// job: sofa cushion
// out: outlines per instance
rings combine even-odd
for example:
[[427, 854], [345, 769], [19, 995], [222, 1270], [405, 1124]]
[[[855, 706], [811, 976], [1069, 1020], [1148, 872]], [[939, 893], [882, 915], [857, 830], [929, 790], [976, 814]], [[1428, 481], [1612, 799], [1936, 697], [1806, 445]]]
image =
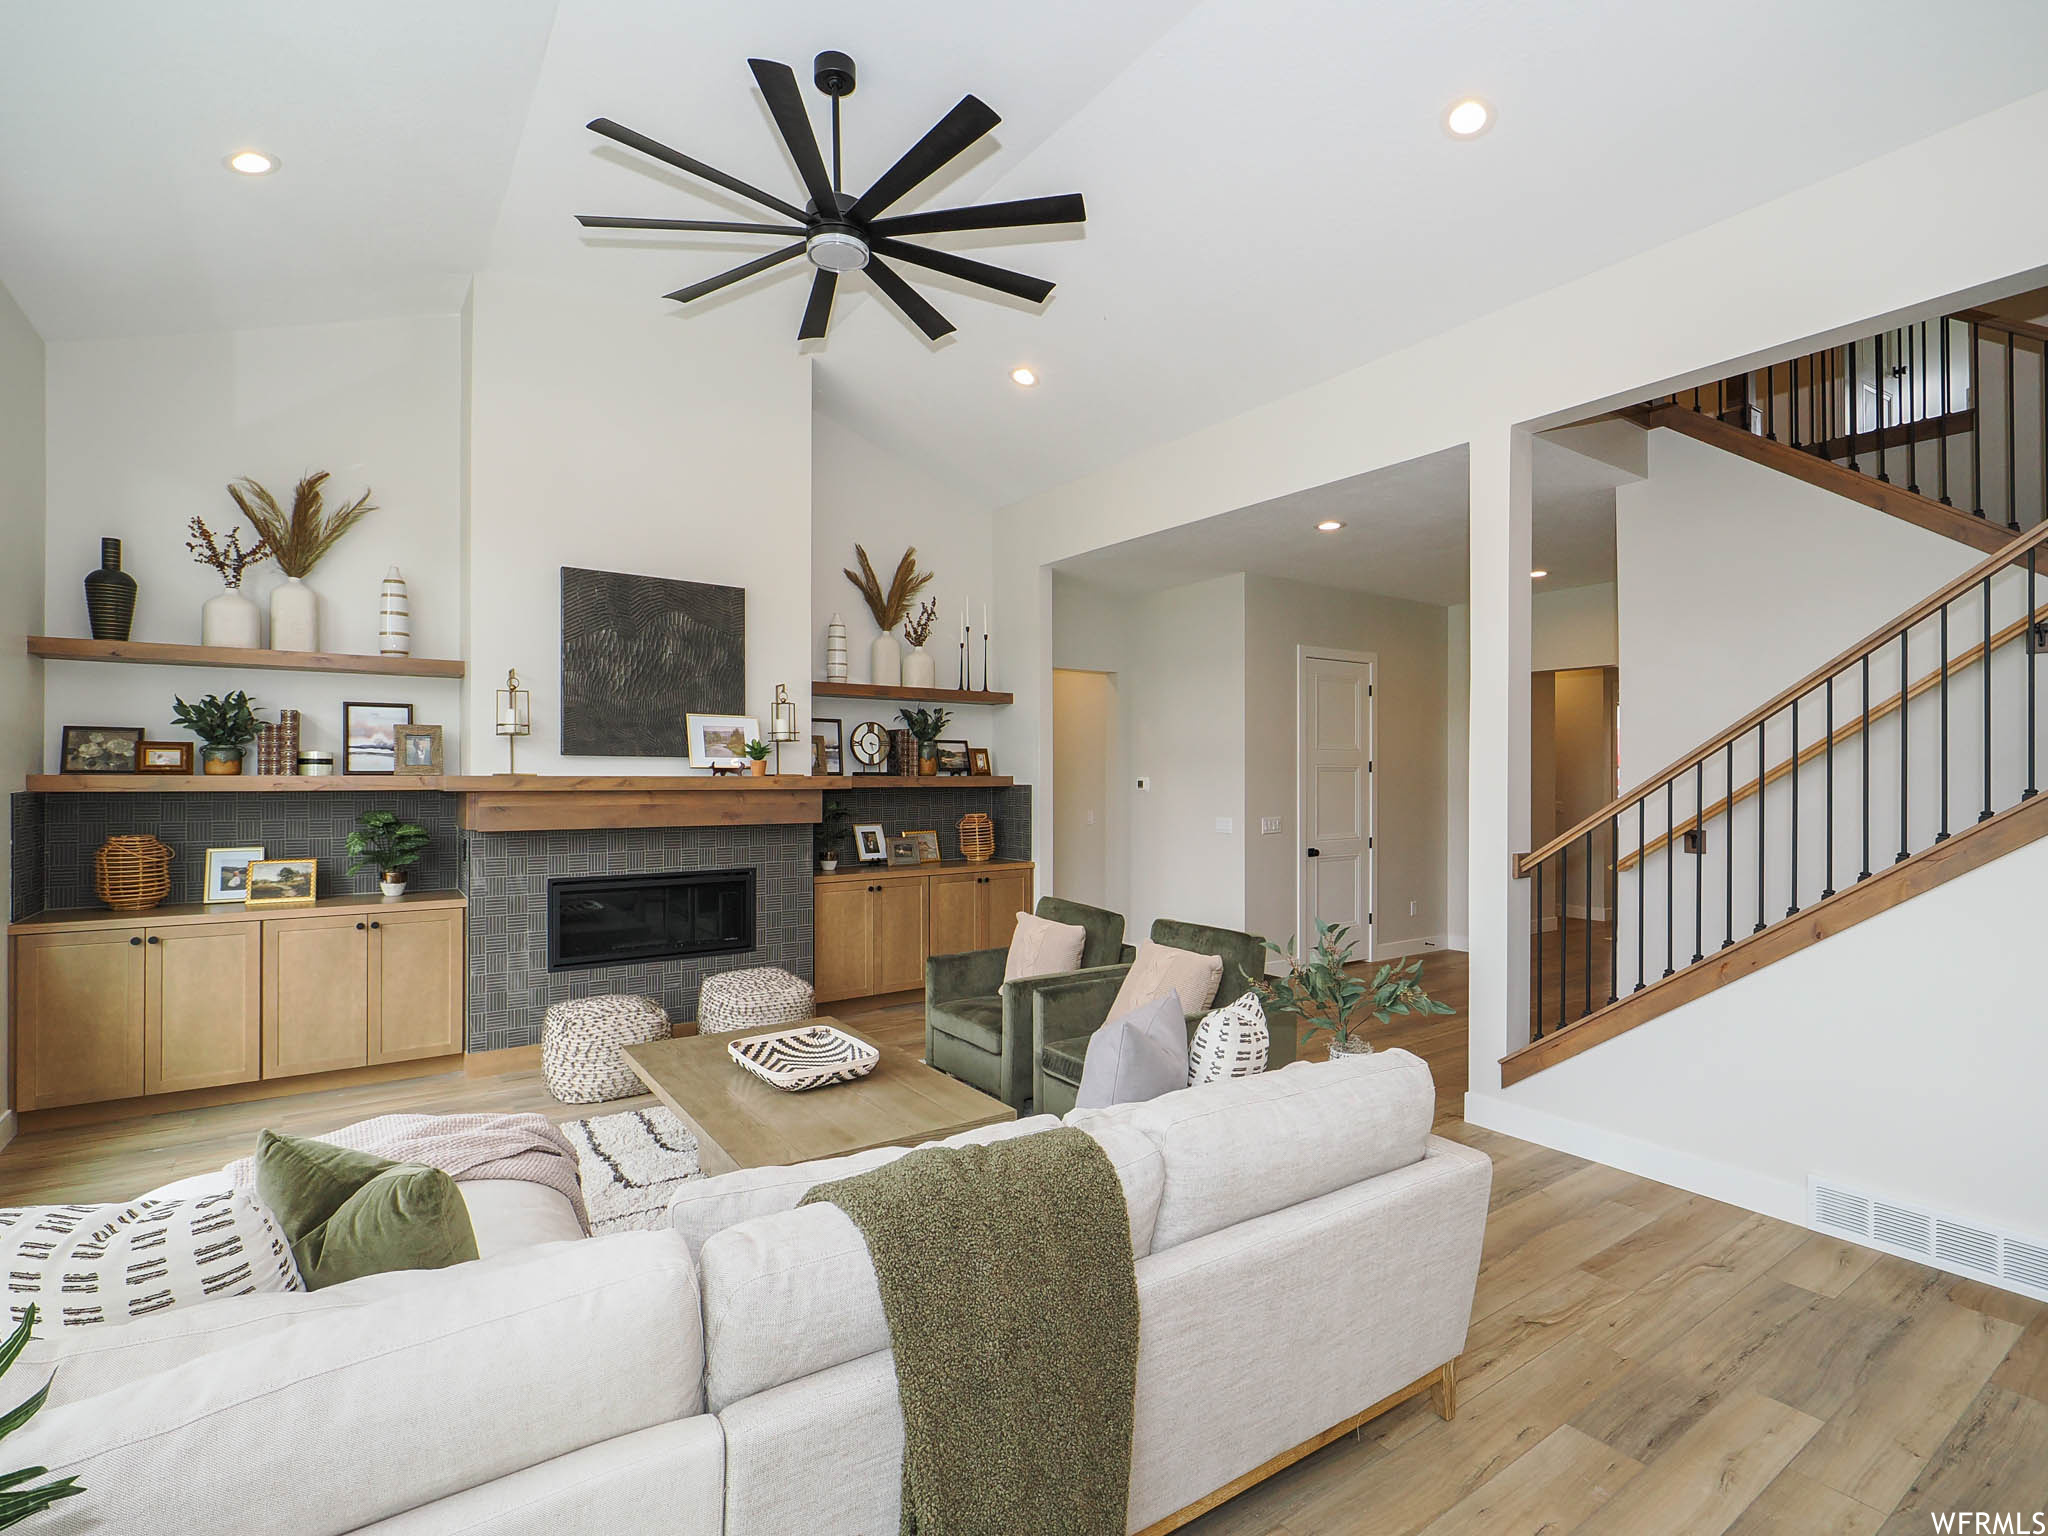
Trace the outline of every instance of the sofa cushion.
[[[670, 1225], [683, 1236], [694, 1257], [709, 1237], [726, 1228], [757, 1217], [793, 1209], [813, 1185], [850, 1176], [905, 1155], [912, 1148], [892, 1146], [806, 1163], [738, 1170], [709, 1179], [691, 1181], [675, 1197], [669, 1207]], [[1000, 1122], [960, 1133], [932, 1145], [979, 1144], [1052, 1128], [1060, 1122], [1053, 1116], [1037, 1116], [1030, 1119]]]
[[1099, 1107], [1147, 1100], [1185, 1086], [1187, 1079], [1188, 1043], [1179, 997], [1170, 991], [1097, 1028], [1087, 1043], [1076, 1102], [1078, 1107]]
[[317, 1306], [289, 1323], [44, 1412], [10, 1437], [9, 1451], [85, 1482], [92, 1530], [159, 1530], [172, 1499], [177, 1529], [222, 1532], [272, 1528], [285, 1510], [294, 1536], [335, 1536], [590, 1445], [700, 1412], [702, 1357], [696, 1274], [685, 1245], [672, 1233], [648, 1231], [552, 1245], [444, 1271], [372, 1277], [353, 1285], [399, 1284], [359, 1305], [334, 1305], [352, 1285], [309, 1297]]
[[927, 1004], [927, 1018], [932, 1028], [992, 1054], [999, 1054], [1002, 1046], [1002, 1003], [999, 996], [949, 999], [942, 1004]]
[[1423, 1157], [1436, 1102], [1429, 1066], [1407, 1051], [1395, 1049], [1340, 1063], [1295, 1063], [1273, 1072], [1184, 1089], [1141, 1103], [1100, 1110], [1075, 1109], [1066, 1121], [1095, 1133], [1108, 1120], [1144, 1133], [1163, 1152], [1165, 1177], [1153, 1246], [1157, 1251], [1410, 1164]]
[[[707, 1402], [714, 1413], [742, 1398], [890, 1347], [890, 1338], [870, 1257], [858, 1228], [837, 1205], [820, 1203], [750, 1220], [713, 1235], [704, 1243], [701, 1258], [706, 1338]], [[1124, 1195], [1135, 1258], [1150, 1253], [1163, 1179], [1163, 1155], [1149, 1139], [1121, 1124], [1109, 1123], [1090, 1129], [1116, 1171]], [[1050, 1129], [1058, 1122], [1040, 1116], [1033, 1129]]]
[[1087, 1042], [1086, 1037], [1048, 1043], [1041, 1053], [1041, 1061], [1049, 1073], [1069, 1083], [1078, 1084], [1085, 1066], [1085, 1054]]
[[1216, 997], [1223, 978], [1224, 963], [1221, 956], [1174, 948], [1147, 940], [1138, 945], [1136, 956], [1108, 1012], [1108, 1018], [1115, 1019], [1172, 991], [1178, 995], [1181, 1015], [1199, 1015], [1208, 1010]]
[[1016, 927], [1007, 953], [1004, 976], [1005, 982], [1017, 979], [1070, 973], [1079, 967], [1088, 931], [1078, 924], [1059, 923], [1030, 913], [1020, 912], [1016, 914]]
[[257, 1194], [284, 1227], [304, 1286], [311, 1292], [371, 1274], [407, 1269], [435, 1269], [475, 1260], [480, 1254], [466, 1208], [453, 1178], [439, 1169], [401, 1163], [337, 1145], [263, 1130], [254, 1159]]

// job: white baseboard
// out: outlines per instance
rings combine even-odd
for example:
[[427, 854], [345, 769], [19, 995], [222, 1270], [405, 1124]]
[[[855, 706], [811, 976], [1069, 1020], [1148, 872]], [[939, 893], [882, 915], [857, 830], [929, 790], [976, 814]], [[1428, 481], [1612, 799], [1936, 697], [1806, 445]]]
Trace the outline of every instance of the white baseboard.
[[10, 1109], [0, 1114], [0, 1149], [4, 1149], [15, 1137], [18, 1131], [18, 1121], [16, 1112]]
[[1805, 1185], [1631, 1137], [1524, 1104], [1502, 1095], [1467, 1092], [1463, 1113], [1469, 1123], [1608, 1165], [1803, 1227], [1809, 1226]]
[[1450, 935], [1439, 934], [1380, 944], [1375, 945], [1375, 958], [1381, 960], [1401, 958], [1463, 946], [1454, 944]]

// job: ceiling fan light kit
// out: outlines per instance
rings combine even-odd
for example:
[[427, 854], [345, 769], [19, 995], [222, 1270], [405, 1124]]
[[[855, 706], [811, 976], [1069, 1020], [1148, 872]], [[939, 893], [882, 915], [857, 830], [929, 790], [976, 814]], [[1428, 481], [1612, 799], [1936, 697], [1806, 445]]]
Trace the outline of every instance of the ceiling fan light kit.
[[803, 255], [814, 269], [812, 288], [798, 332], [799, 341], [825, 337], [840, 275], [864, 271], [880, 292], [933, 342], [956, 329], [882, 257], [920, 267], [1036, 303], [1044, 303], [1055, 284], [901, 238], [909, 235], [1082, 223], [1086, 207], [1079, 193], [883, 217], [885, 211], [960, 155], [1002, 121], [986, 104], [969, 94], [864, 192], [855, 197], [841, 190], [840, 102], [856, 88], [855, 65], [847, 54], [826, 50], [814, 60], [814, 83], [831, 101], [831, 164], [828, 170], [792, 68], [775, 60], [751, 59], [750, 67], [810, 197], [801, 208], [604, 117], [589, 122], [590, 130], [768, 209], [790, 223], [759, 223], [581, 215], [582, 227], [792, 236], [792, 243], [666, 296], [686, 304]]

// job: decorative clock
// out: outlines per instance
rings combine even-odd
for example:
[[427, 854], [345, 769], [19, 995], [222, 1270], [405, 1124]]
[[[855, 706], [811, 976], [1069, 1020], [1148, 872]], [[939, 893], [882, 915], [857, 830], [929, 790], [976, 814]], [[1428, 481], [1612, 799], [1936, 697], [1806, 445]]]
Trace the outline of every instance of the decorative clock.
[[889, 751], [888, 733], [880, 724], [870, 721], [854, 725], [848, 739], [848, 748], [858, 767], [857, 772], [878, 773], [885, 772]]

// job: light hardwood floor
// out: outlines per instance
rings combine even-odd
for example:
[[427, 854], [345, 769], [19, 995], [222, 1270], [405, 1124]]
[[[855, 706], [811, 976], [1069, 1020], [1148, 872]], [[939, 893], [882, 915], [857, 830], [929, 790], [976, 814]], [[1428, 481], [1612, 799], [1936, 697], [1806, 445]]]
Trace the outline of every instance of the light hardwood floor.
[[[1443, 1423], [1422, 1399], [1399, 1408], [1184, 1528], [1201, 1536], [1890, 1536], [1929, 1532], [1931, 1511], [2048, 1511], [2048, 1307], [1463, 1123], [1457, 1116], [1465, 1071], [1465, 957], [1448, 952], [1428, 958], [1425, 981], [1459, 1013], [1374, 1030], [1377, 1045], [1408, 1047], [1429, 1061], [1438, 1083], [1438, 1131], [1486, 1151], [1495, 1162], [1492, 1208], [1456, 1420]], [[244, 1154], [263, 1125], [314, 1132], [387, 1110], [537, 1109], [565, 1120], [591, 1111], [555, 1104], [532, 1071], [483, 1078], [453, 1074], [22, 1137], [0, 1154], [0, 1203], [113, 1199]], [[835, 1014], [885, 1044], [921, 1043], [921, 1004], [897, 999], [834, 1007]]]

